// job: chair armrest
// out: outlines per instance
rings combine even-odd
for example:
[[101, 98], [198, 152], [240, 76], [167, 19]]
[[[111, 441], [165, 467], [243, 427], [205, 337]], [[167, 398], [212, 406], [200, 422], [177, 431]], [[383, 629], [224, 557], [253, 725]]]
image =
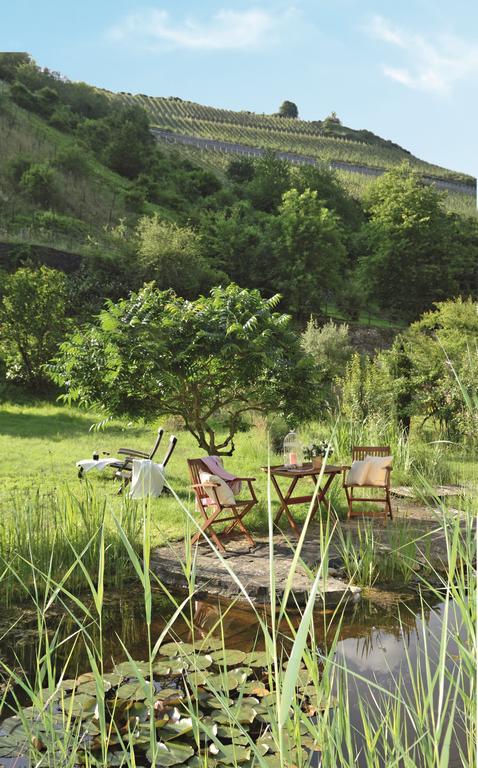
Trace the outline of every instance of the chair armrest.
[[207, 488], [216, 488], [220, 487], [220, 484], [208, 482], [204, 482], [206, 483], [194, 484], [190, 486], [190, 487], [194, 489]]
[[130, 456], [139, 458], [143, 458], [147, 459], [149, 458], [149, 454], [145, 452], [134, 449], [122, 448], [118, 449], [118, 454]]
[[351, 469], [351, 466], [349, 465], [342, 465], [341, 467], [342, 471], [349, 470]]
[[236, 477], [235, 480], [243, 481], [248, 482], [256, 481], [256, 478], [254, 477]]

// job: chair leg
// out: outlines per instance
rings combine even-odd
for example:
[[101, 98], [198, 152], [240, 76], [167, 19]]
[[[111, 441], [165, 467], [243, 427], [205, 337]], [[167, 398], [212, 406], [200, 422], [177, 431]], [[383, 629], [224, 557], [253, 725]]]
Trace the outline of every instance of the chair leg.
[[391, 503], [390, 493], [388, 487], [386, 490], [387, 503], [388, 509], [388, 513], [390, 517], [391, 520], [393, 520], [392, 508]]
[[[191, 544], [193, 545], [199, 540], [203, 533], [207, 533], [221, 552], [225, 552], [225, 547], [220, 541], [217, 535], [212, 527], [211, 527], [217, 517], [220, 514], [221, 510], [219, 507], [215, 513], [208, 518], [206, 517], [205, 523], [201, 526], [201, 530], [194, 535], [191, 540]], [[211, 528], [210, 532], [207, 530]]]

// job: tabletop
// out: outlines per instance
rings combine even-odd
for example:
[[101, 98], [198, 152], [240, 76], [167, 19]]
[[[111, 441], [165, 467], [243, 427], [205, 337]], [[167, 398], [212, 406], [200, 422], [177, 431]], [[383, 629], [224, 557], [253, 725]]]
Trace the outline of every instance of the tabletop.
[[317, 476], [321, 474], [328, 475], [342, 473], [342, 466], [334, 465], [326, 465], [320, 468], [314, 468], [311, 463], [305, 463], [300, 467], [293, 467], [289, 468], [283, 465], [279, 465], [268, 467], [261, 467], [262, 471], [266, 472], [270, 471], [272, 475], [287, 477], [298, 477]]

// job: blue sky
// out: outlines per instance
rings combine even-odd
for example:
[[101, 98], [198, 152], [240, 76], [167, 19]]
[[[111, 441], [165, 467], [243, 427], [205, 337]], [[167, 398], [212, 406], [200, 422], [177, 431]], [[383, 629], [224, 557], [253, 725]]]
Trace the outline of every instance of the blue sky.
[[0, 50], [28, 50], [40, 64], [60, 71], [69, 77], [107, 88], [165, 96], [174, 95], [211, 105], [273, 113], [285, 98], [297, 103], [301, 117], [320, 120], [334, 109], [345, 124], [358, 128], [367, 128], [395, 141], [423, 159], [477, 176], [478, 172], [478, 0], [306, 0], [201, 0], [150, 0], [140, 4], [134, 0], [84, 0], [73, 3], [68, 0], [17, 0], [13, 3], [1, 0]]

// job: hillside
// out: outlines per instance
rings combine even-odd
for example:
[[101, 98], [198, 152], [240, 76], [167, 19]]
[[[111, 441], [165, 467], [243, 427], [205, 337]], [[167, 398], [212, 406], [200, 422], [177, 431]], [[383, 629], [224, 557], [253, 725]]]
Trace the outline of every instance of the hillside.
[[339, 163], [381, 170], [390, 168], [405, 160], [428, 177], [453, 181], [468, 188], [468, 192], [476, 196], [476, 181], [473, 177], [420, 160], [405, 149], [366, 130], [357, 130], [329, 121], [311, 121], [213, 108], [173, 97], [166, 98], [126, 93], [110, 94], [110, 98], [119, 100], [123, 103], [140, 105], [149, 113], [153, 127], [184, 136], [191, 136], [241, 145], [290, 152], [314, 158], [324, 163]]

